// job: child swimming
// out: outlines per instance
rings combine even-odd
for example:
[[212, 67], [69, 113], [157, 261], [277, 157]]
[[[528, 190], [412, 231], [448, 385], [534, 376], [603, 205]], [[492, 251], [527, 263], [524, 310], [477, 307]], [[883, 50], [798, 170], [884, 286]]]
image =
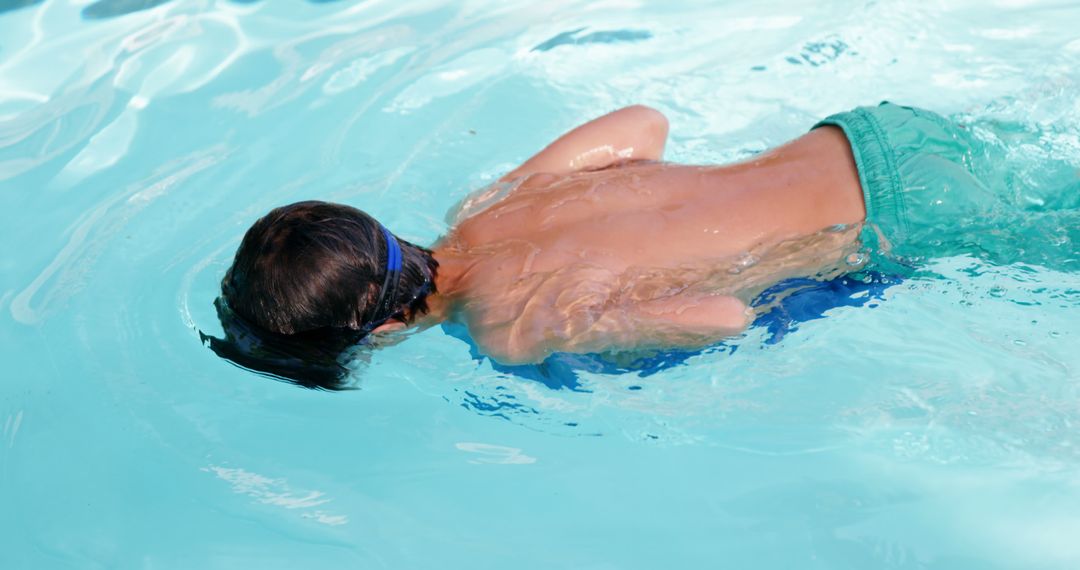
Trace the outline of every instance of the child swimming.
[[1045, 247], [1005, 248], [1015, 237], [1000, 228], [1011, 212], [1034, 208], [1055, 212], [1080, 207], [1080, 191], [1039, 207], [1007, 180], [1000, 154], [1003, 145], [985, 143], [963, 126], [924, 110], [885, 103], [831, 116], [799, 138], [742, 162], [720, 166], [661, 163], [669, 125], [662, 113], [642, 105], [620, 109], [571, 130], [490, 187], [463, 202], [448, 233], [428, 250], [400, 239], [364, 212], [338, 203], [302, 202], [274, 209], [249, 228], [222, 283], [224, 308], [252, 330], [281, 341], [324, 345], [334, 353], [366, 336], [453, 320], [463, 323], [482, 352], [501, 363], [536, 363], [554, 352], [590, 353], [707, 345], [743, 330], [754, 318], [748, 303], [767, 286], [790, 277], [838, 275], [871, 263], [902, 269], [931, 255], [1012, 255], [1034, 263], [1050, 257], [1076, 265], [1076, 226], [1026, 229], [1060, 233], [1067, 241]]

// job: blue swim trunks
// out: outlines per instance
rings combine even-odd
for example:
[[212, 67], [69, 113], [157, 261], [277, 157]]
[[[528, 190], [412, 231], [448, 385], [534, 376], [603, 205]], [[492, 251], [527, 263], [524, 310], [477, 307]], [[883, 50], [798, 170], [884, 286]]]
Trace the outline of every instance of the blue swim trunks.
[[1080, 168], [1048, 153], [1042, 132], [1032, 127], [988, 121], [972, 122], [953, 121], [929, 111], [885, 102], [876, 107], [862, 107], [826, 118], [813, 128], [829, 125], [841, 128], [849, 140], [858, 170], [868, 216], [860, 238], [877, 263], [887, 260], [909, 263], [930, 257], [966, 254], [1003, 263], [1026, 261], [1030, 263], [1073, 266], [1080, 262]]

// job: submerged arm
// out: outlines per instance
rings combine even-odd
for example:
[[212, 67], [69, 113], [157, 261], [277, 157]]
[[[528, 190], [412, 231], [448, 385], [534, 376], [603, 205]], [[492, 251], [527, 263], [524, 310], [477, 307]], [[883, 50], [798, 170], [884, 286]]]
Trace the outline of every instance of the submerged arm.
[[659, 298], [633, 301], [612, 298], [616, 285], [613, 280], [599, 281], [585, 278], [569, 286], [565, 281], [535, 290], [521, 310], [513, 310], [501, 305], [478, 309], [475, 305], [468, 321], [470, 332], [482, 351], [497, 361], [506, 364], [538, 363], [554, 352], [586, 353], [670, 347], [694, 348], [708, 345], [743, 331], [752, 322], [752, 312], [742, 301], [732, 296], [684, 290]]

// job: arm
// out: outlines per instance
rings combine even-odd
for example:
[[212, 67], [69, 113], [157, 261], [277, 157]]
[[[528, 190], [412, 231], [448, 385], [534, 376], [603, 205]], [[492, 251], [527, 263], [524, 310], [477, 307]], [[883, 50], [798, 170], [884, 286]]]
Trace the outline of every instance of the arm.
[[550, 282], [532, 291], [525, 306], [516, 310], [503, 304], [472, 303], [467, 320], [471, 335], [485, 354], [504, 364], [521, 364], [541, 361], [553, 352], [585, 353], [667, 347], [701, 347], [740, 332], [752, 322], [753, 314], [743, 302], [735, 297], [685, 289], [663, 297], [637, 301], [614, 299], [618, 285], [606, 275], [607, 281], [597, 281], [587, 277], [566, 288], [567, 281]]
[[620, 109], [581, 125], [560, 137], [516, 169], [504, 176], [501, 180], [511, 180], [535, 173], [563, 174], [576, 171], [602, 168], [621, 161], [638, 160], [659, 160], [662, 155], [668, 132], [668, 121], [660, 111], [641, 105], [635, 105]]
[[670, 296], [631, 304], [606, 310], [594, 324], [580, 334], [554, 347], [539, 347], [548, 349], [544, 356], [555, 351], [583, 353], [669, 347], [693, 348], [706, 346], [743, 331], [753, 320], [752, 311], [740, 300], [730, 295], [699, 293], [684, 291]]

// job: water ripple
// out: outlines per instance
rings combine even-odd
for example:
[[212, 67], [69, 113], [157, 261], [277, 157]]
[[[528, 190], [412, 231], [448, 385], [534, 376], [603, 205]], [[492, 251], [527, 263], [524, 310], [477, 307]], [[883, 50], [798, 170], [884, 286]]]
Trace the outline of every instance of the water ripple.
[[[741, 338], [713, 350], [620, 357], [563, 356], [537, 367], [501, 368], [471, 352], [467, 340], [436, 327], [364, 356], [350, 392], [327, 395], [266, 381], [224, 363], [200, 344], [197, 330], [217, 331], [213, 302], [235, 246], [252, 221], [273, 206], [305, 198], [330, 198], [366, 208], [411, 241], [430, 243], [446, 230], [445, 211], [577, 122], [628, 103], [654, 104], [672, 119], [671, 161], [716, 162], [743, 159], [801, 133], [826, 114], [887, 98], [954, 114], [982, 134], [1027, 140], [1002, 161], [1053, 259], [1067, 259], [1080, 242], [1075, 214], [1044, 216], [1039, 209], [1070, 209], [1080, 183], [1080, 44], [1076, 3], [1054, 1], [809, 3], [472, 0], [462, 2], [56, 1], [0, 0], [0, 230], [0, 338], [7, 349], [0, 417], [0, 519], [10, 567], [106, 567], [283, 565], [422, 568], [474, 566], [479, 544], [489, 566], [701, 567], [721, 550], [733, 567], [797, 567], [812, 559], [836, 567], [1075, 567], [1077, 493], [1080, 272], [1028, 258], [1004, 265], [969, 256], [938, 260], [904, 281], [807, 284], [804, 296], [828, 302], [784, 306]], [[674, 547], [656, 553], [619, 542], [584, 549], [580, 538], [597, 527], [617, 537], [660, 536]]]

